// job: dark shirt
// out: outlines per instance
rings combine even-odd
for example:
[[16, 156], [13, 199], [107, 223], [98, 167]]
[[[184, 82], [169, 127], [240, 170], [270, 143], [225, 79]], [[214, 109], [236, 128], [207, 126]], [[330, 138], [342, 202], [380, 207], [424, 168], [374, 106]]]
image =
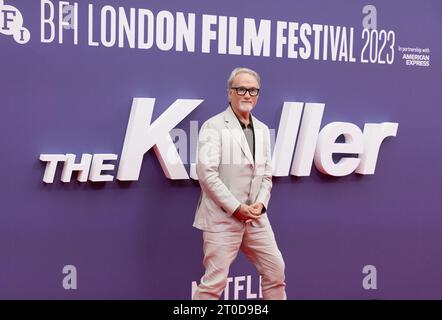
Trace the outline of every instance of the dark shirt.
[[[254, 160], [255, 158], [255, 146], [254, 129], [251, 115], [249, 115], [249, 124], [246, 126], [238, 117], [235, 113], [234, 113], [239, 122], [242, 129], [246, 138], [249, 148], [253, 157]], [[233, 112], [233, 107], [232, 110]]]

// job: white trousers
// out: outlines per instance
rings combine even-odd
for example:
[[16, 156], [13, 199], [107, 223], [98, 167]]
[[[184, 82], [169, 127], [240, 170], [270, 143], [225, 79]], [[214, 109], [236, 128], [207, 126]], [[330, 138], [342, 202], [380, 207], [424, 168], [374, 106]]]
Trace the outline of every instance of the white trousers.
[[242, 231], [228, 232], [203, 232], [203, 239], [204, 261], [205, 272], [193, 297], [194, 300], [201, 300], [218, 299], [227, 285], [227, 279], [230, 266], [236, 257], [240, 249], [255, 266], [262, 277], [262, 291], [263, 299], [270, 300], [286, 300], [285, 283], [285, 264], [281, 253], [277, 246], [273, 231], [269, 223], [264, 227], [254, 227], [247, 223]]

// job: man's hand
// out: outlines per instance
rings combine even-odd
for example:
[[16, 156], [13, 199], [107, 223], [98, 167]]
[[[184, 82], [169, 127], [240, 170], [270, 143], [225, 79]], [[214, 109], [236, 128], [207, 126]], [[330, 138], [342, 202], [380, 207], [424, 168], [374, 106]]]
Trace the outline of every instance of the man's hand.
[[238, 219], [241, 221], [245, 221], [245, 222], [259, 218], [259, 214], [255, 214], [254, 211], [255, 213], [257, 209], [255, 209], [251, 206], [241, 204], [239, 208], [235, 211], [233, 215]]
[[258, 202], [251, 205], [250, 204], [250, 209], [251, 213], [257, 216], [261, 215], [263, 211], [264, 205], [262, 203]]

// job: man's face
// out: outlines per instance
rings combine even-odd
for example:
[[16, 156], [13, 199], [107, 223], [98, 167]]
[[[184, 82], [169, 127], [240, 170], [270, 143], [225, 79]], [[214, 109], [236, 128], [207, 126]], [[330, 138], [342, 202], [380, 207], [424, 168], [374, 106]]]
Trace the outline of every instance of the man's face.
[[[238, 113], [244, 113], [249, 112], [253, 109], [256, 104], [258, 100], [259, 95], [255, 96], [250, 96], [250, 92], [246, 92], [244, 96], [238, 95], [234, 89], [229, 89], [228, 95], [232, 108]], [[249, 89], [254, 88], [259, 89], [259, 84], [255, 77], [247, 73], [240, 73], [233, 79], [232, 88], [244, 88]]]

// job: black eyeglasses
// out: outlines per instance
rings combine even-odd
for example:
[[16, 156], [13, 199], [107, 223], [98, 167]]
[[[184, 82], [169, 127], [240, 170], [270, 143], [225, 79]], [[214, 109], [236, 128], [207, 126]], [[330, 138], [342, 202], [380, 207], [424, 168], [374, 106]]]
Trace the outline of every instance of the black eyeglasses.
[[260, 89], [256, 88], [250, 88], [248, 89], [244, 87], [232, 87], [231, 89], [235, 90], [237, 95], [242, 96], [244, 96], [248, 91], [249, 93], [249, 95], [253, 97], [257, 96], [259, 93]]

